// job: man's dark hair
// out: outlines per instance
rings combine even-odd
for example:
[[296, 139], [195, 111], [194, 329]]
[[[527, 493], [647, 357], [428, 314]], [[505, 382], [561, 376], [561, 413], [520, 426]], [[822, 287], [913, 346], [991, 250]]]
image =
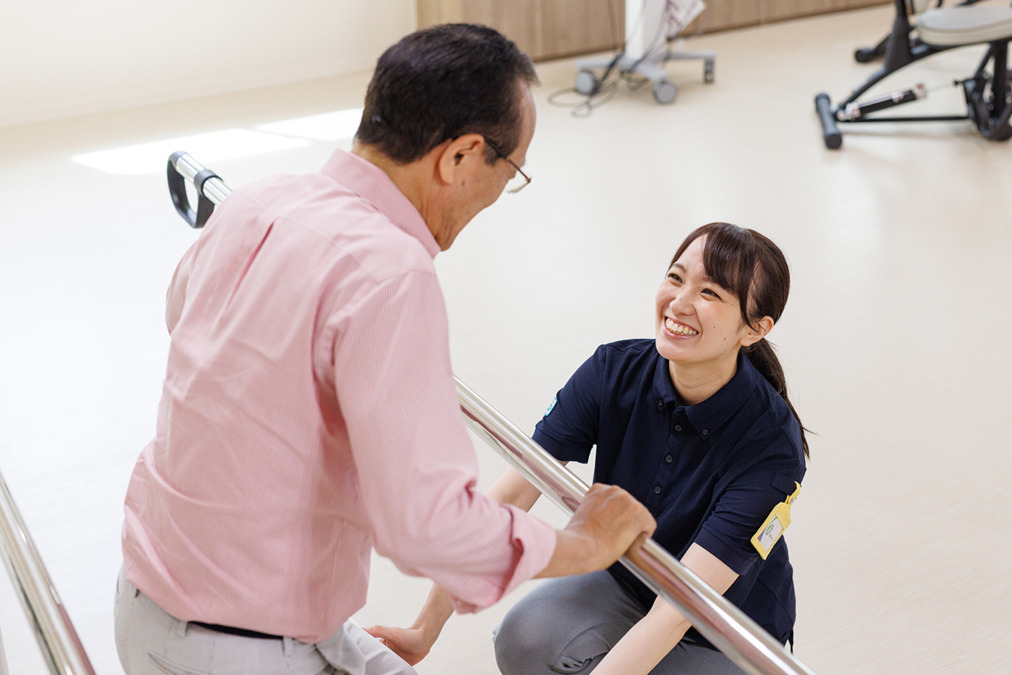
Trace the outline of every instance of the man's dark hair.
[[[514, 43], [493, 29], [472, 24], [445, 24], [415, 32], [387, 49], [380, 58], [367, 91], [362, 119], [356, 135], [358, 141], [376, 148], [396, 162], [404, 164], [417, 160], [445, 141], [469, 133], [480, 133], [508, 155], [519, 145], [522, 83], [529, 85], [538, 82], [532, 62]], [[494, 162], [498, 155], [487, 147], [487, 161]]]

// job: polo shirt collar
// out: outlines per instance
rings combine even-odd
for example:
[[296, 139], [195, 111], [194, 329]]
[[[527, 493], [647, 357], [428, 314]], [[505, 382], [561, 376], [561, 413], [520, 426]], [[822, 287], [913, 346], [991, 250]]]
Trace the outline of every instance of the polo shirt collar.
[[653, 383], [654, 392], [664, 408], [671, 406], [682, 407], [689, 421], [703, 440], [721, 427], [738, 411], [748, 398], [758, 380], [761, 376], [743, 352], [739, 351], [736, 372], [730, 381], [714, 394], [704, 401], [695, 405], [685, 406], [679, 401], [668, 368], [669, 362], [658, 354]]
[[383, 170], [363, 158], [341, 149], [335, 151], [319, 172], [337, 182], [368, 202], [396, 226], [419, 241], [433, 259], [440, 250], [439, 246], [421, 215], [410, 201], [397, 187]]

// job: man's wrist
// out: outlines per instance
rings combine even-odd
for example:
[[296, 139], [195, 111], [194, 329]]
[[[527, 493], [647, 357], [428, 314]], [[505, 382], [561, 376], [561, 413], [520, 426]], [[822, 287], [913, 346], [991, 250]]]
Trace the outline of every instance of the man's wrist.
[[557, 531], [556, 546], [551, 559], [548, 564], [537, 577], [555, 577], [586, 573], [604, 568], [599, 544], [590, 536], [566, 529]]

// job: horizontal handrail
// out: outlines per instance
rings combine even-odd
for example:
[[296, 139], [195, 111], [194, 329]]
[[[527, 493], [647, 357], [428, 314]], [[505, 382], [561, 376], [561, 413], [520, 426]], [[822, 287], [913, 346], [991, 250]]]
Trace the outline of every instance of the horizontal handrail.
[[[651, 538], [637, 549], [628, 552], [620, 561], [652, 590], [682, 611], [696, 629], [740, 667], [748, 672], [767, 675], [808, 674], [812, 672], [750, 618], [716, 592]], [[587, 485], [458, 379], [454, 377], [461, 408], [468, 426], [566, 513], [571, 515], [588, 490]], [[197, 174], [212, 175], [185, 153], [177, 152], [169, 159], [170, 189], [174, 189], [171, 174], [173, 170], [191, 182]], [[216, 205], [229, 193], [227, 185], [214, 175], [214, 191], [206, 193], [198, 189], [199, 197], [208, 199]]]
[[0, 473], [0, 545], [6, 567], [51, 673], [55, 675], [94, 675], [94, 671], [79, 637], [46, 569], [2, 475]]

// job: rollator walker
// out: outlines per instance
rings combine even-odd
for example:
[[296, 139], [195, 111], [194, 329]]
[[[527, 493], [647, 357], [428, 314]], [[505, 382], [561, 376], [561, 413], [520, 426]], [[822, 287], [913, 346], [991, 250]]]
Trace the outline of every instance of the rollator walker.
[[[927, 0], [895, 0], [896, 14], [890, 35], [875, 48], [857, 50], [854, 57], [861, 62], [873, 60], [881, 51], [884, 65], [843, 101], [834, 105], [827, 94], [819, 93], [815, 98], [815, 105], [823, 130], [824, 144], [831, 150], [842, 146], [842, 137], [838, 125], [869, 122], [908, 122], [971, 121], [980, 135], [991, 141], [1005, 141], [1012, 137], [1012, 127], [1009, 123], [1012, 110], [1008, 64], [1008, 46], [1012, 36], [1012, 7], [980, 6], [971, 1], [951, 7], [938, 6], [913, 16], [928, 5]], [[966, 115], [877, 116], [873, 113], [925, 98], [929, 92], [923, 84], [867, 100], [860, 100], [872, 87], [902, 68], [940, 52], [973, 45], [988, 45], [976, 70], [970, 77], [953, 82], [962, 89], [966, 103]]]

